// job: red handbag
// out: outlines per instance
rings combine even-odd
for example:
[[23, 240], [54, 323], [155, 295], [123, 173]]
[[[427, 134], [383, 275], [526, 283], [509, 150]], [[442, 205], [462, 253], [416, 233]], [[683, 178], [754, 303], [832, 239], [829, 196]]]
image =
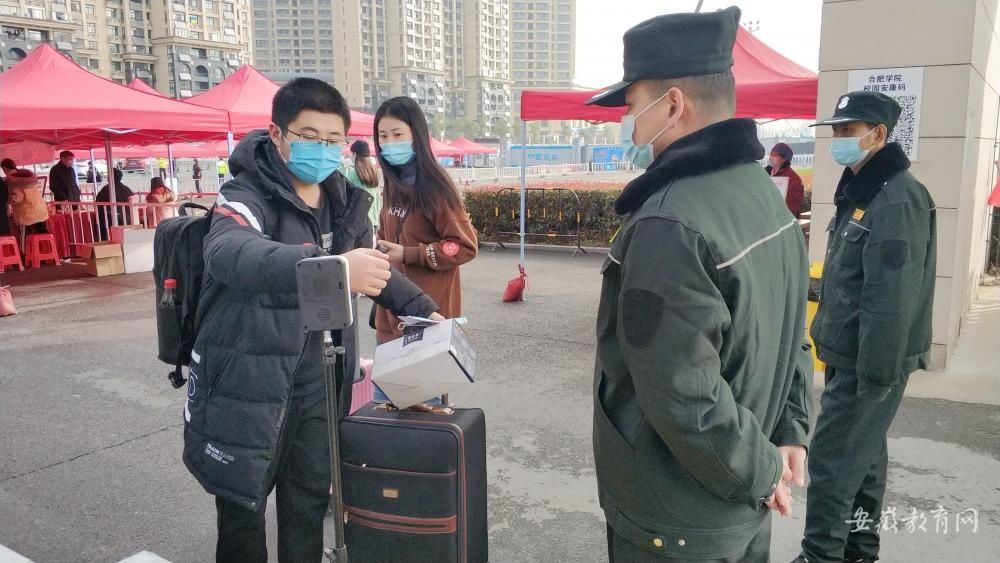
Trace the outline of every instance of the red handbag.
[[17, 312], [9, 286], [0, 286], [0, 317], [15, 315], [17, 314]]
[[527, 276], [523, 265], [519, 265], [519, 274], [508, 282], [506, 289], [503, 294], [503, 302], [513, 302], [522, 301], [524, 298], [524, 293], [527, 287]]

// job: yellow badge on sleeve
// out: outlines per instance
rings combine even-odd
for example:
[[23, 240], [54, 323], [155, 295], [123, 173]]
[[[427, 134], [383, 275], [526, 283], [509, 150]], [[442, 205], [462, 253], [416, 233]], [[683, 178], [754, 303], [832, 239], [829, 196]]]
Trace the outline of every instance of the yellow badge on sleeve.
[[854, 213], [853, 214], [853, 219], [857, 220], [861, 220], [864, 216], [865, 214], [865, 210], [861, 209], [855, 209]]

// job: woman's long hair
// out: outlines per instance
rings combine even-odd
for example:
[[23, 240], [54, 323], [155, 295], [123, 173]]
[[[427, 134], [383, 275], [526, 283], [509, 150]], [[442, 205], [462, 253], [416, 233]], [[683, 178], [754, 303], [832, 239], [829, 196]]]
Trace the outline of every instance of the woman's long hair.
[[[430, 148], [429, 131], [425, 116], [419, 105], [409, 97], [397, 97], [384, 102], [376, 112], [374, 129], [374, 140], [385, 179], [385, 193], [387, 205], [391, 207], [414, 208], [429, 216], [434, 215], [436, 210], [443, 208], [462, 209], [463, 205], [461, 194], [446, 171], [437, 161]], [[382, 158], [378, 130], [379, 122], [385, 117], [397, 118], [407, 124], [411, 130], [417, 173], [415, 187], [405, 184], [389, 163]]]
[[[371, 159], [367, 154], [362, 154], [352, 145], [351, 151], [354, 157], [354, 166], [359, 178], [366, 186], [373, 187], [378, 187], [380, 183], [379, 173]], [[366, 143], [365, 153], [368, 152]]]

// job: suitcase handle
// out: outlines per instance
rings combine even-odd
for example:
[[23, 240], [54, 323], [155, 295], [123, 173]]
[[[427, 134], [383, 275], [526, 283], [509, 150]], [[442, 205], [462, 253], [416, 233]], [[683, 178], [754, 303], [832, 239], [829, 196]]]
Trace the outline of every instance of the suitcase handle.
[[446, 416], [452, 416], [455, 412], [453, 408], [445, 406], [441, 406], [431, 405], [427, 403], [420, 403], [409, 407], [405, 409], [401, 409], [390, 403], [384, 403], [376, 406], [376, 409], [391, 411], [403, 411], [418, 412]]

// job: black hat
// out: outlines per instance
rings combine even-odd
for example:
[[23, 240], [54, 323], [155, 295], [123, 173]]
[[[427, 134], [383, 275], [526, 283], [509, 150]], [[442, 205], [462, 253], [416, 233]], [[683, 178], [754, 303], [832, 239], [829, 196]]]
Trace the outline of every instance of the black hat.
[[352, 144], [350, 148], [351, 152], [360, 156], [366, 157], [370, 157], [370, 151], [368, 143], [364, 140], [359, 139]]
[[776, 143], [771, 150], [771, 153], [777, 154], [783, 157], [785, 160], [790, 161], [794, 155], [793, 151], [789, 145], [785, 143]]
[[886, 125], [889, 131], [893, 130], [901, 114], [901, 106], [892, 98], [879, 92], [863, 91], [856, 91], [844, 95], [839, 98], [835, 112], [831, 118], [814, 123], [809, 126], [834, 125], [851, 122], [861, 122]]
[[628, 30], [623, 37], [624, 49], [624, 75], [623, 80], [590, 99], [586, 104], [613, 107], [626, 105], [625, 89], [637, 80], [650, 79], [667, 79], [720, 73], [731, 69], [734, 61], [732, 53], [741, 12], [737, 6], [714, 12], [671, 14], [658, 16], [645, 21]]

